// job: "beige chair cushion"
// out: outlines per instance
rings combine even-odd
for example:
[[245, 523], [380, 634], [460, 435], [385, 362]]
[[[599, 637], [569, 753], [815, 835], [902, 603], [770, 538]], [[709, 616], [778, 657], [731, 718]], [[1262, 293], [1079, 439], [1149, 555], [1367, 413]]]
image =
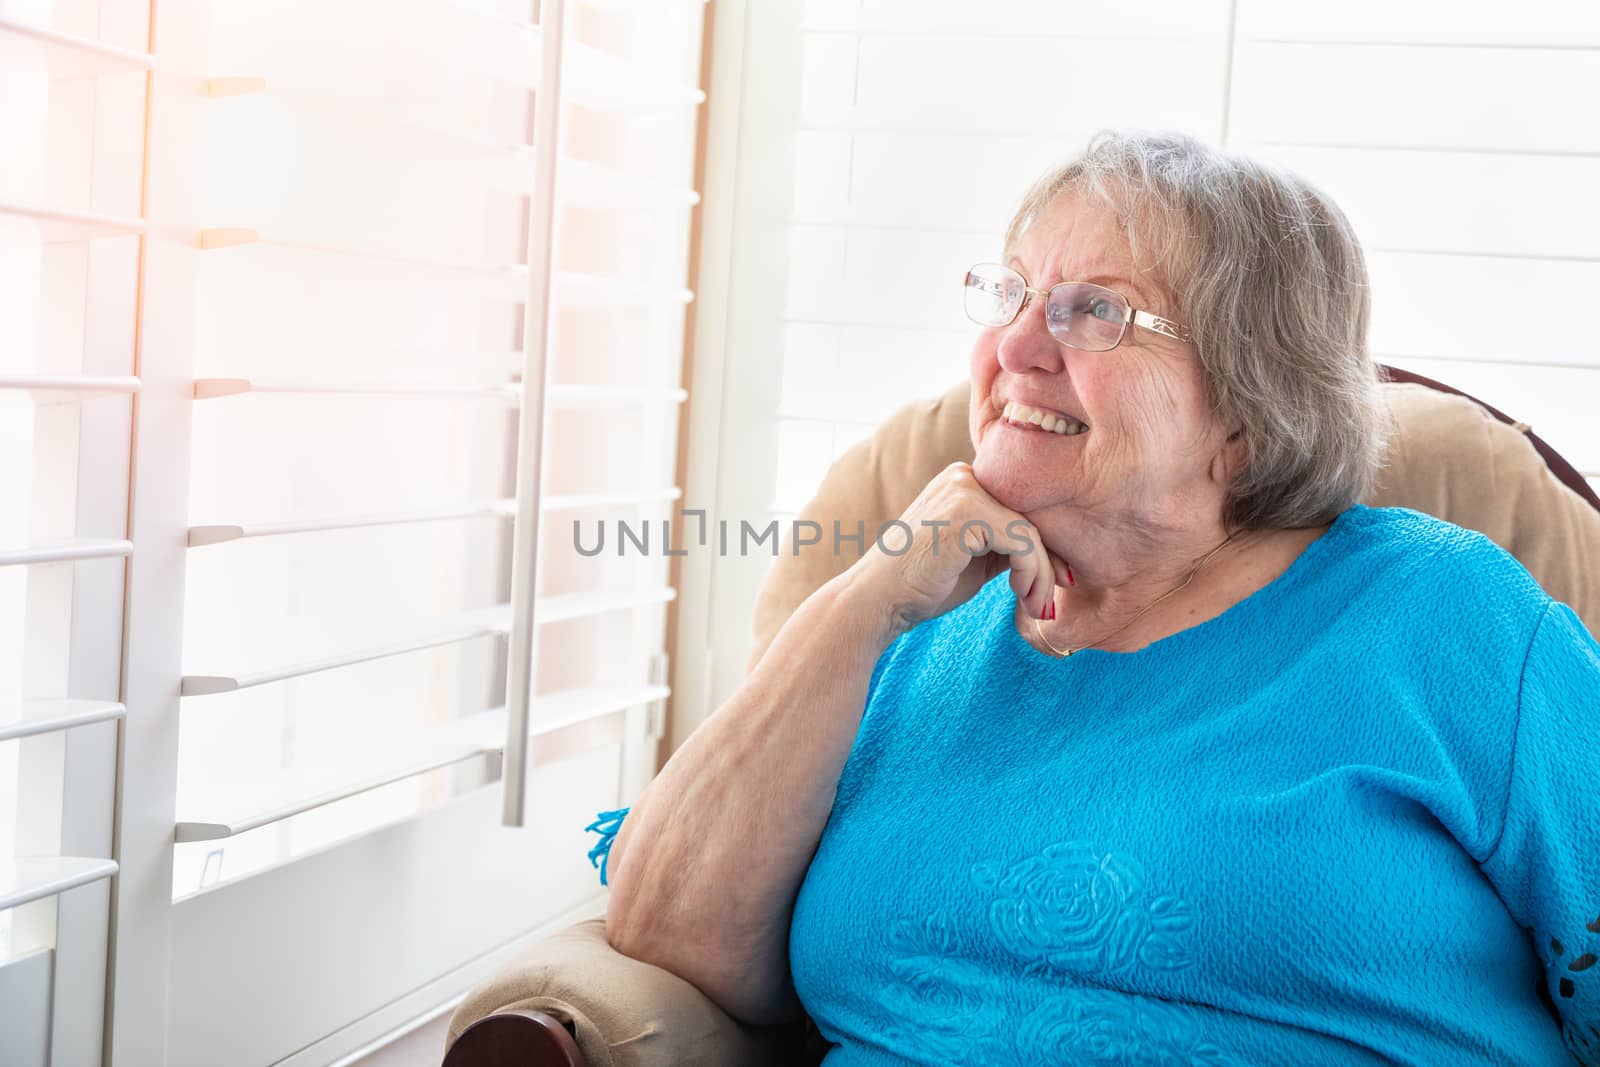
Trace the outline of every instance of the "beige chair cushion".
[[795, 1027], [750, 1027], [736, 1023], [693, 985], [667, 971], [620, 954], [606, 940], [603, 919], [594, 919], [573, 925], [531, 945], [488, 982], [476, 988], [453, 1013], [448, 1029], [449, 1043], [478, 1019], [500, 1010], [540, 1010], [552, 1015], [571, 1028], [589, 1067], [675, 1067], [692, 1064], [763, 1067], [787, 1061], [801, 1034]]
[[[1369, 505], [1409, 507], [1484, 533], [1516, 557], [1552, 596], [1572, 606], [1592, 632], [1600, 633], [1600, 513], [1558, 480], [1522, 433], [1500, 422], [1471, 400], [1413, 384], [1387, 383], [1382, 387], [1396, 424], [1387, 463]], [[784, 550], [768, 574], [755, 606], [753, 666], [787, 618], [808, 595], [859, 558], [851, 543], [833, 553], [832, 522], [839, 519], [843, 534], [853, 533], [857, 518], [865, 520], [868, 542], [882, 523], [899, 516], [932, 477], [950, 463], [974, 458], [967, 425], [968, 385], [962, 382], [940, 397], [903, 407], [835, 462], [814, 497], [797, 518], [818, 522], [825, 532], [820, 543], [794, 554]]]

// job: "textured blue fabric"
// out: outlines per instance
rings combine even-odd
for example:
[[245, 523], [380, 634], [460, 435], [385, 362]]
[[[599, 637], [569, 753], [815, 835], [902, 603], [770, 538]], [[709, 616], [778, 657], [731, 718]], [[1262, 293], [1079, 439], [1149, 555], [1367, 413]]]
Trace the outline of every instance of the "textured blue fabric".
[[630, 808], [626, 807], [619, 809], [600, 812], [596, 819], [585, 827], [586, 832], [596, 832], [601, 835], [600, 839], [587, 854], [592, 866], [599, 868], [600, 885], [607, 886], [607, 865], [612, 844]]
[[1017, 634], [1004, 574], [961, 608], [904, 634], [881, 658], [829, 820], [797, 899], [789, 946], [796, 990], [832, 1049], [825, 1067], [903, 1064], [1501, 1065], [1600, 1062], [1600, 966], [1584, 967], [1600, 950], [1600, 650], [1570, 610], [1552, 601], [1513, 559], [1483, 537], [1411, 511], [1353, 507], [1274, 582], [1216, 618], [1126, 655], [1089, 650], [1064, 661], [1038, 653]]

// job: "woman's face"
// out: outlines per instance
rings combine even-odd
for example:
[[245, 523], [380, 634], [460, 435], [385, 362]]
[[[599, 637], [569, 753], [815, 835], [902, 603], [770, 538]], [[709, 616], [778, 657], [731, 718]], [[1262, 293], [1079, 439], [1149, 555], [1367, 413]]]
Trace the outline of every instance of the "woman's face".
[[[1191, 345], [1130, 324], [1117, 348], [1098, 353], [1064, 346], [1047, 331], [1043, 298], [1033, 296], [1009, 326], [984, 329], [972, 352], [969, 427], [976, 452], [973, 468], [978, 481], [994, 498], [1039, 525], [1068, 508], [1088, 512], [1102, 522], [1172, 522], [1203, 504], [1218, 505], [1221, 488], [1211, 476], [1212, 464], [1229, 434], [1209, 410], [1201, 368]], [[1110, 211], [1070, 193], [1059, 196], [1020, 238], [1007, 264], [1038, 290], [1065, 281], [1091, 281], [1122, 293], [1136, 309], [1175, 319], [1172, 301], [1135, 273], [1128, 244]], [[1082, 433], [1056, 433], [1003, 418], [1007, 402], [1014, 402], [1086, 425]]]

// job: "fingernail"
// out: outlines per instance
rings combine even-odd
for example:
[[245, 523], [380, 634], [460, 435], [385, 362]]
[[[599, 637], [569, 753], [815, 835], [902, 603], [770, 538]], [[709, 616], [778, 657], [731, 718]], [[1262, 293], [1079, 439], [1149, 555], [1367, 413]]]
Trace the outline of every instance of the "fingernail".
[[1067, 581], [1069, 586], [1075, 586], [1075, 579], [1069, 564], [1066, 567], [1066, 573]]
[[1056, 608], [1053, 599], [1046, 604], [1042, 618], [1046, 621], [1053, 621], [1056, 617]]

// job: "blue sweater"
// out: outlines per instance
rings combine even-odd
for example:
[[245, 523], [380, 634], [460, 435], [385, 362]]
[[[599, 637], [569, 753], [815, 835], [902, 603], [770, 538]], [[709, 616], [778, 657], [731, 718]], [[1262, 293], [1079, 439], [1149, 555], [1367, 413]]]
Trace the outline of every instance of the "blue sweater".
[[1473, 1065], [1600, 1063], [1600, 888], [1600, 649], [1568, 608], [1552, 601], [1514, 560], [1483, 537], [1411, 511], [1351, 508], [1276, 581], [1214, 619], [1129, 654], [1086, 651], [1064, 661], [1038, 653], [1014, 630], [1014, 598], [1002, 574], [965, 605], [902, 636], [876, 664], [860, 731], [840, 777], [835, 804], [796, 902], [789, 949], [797, 993], [833, 1049], [825, 1067], [920, 1064]]

